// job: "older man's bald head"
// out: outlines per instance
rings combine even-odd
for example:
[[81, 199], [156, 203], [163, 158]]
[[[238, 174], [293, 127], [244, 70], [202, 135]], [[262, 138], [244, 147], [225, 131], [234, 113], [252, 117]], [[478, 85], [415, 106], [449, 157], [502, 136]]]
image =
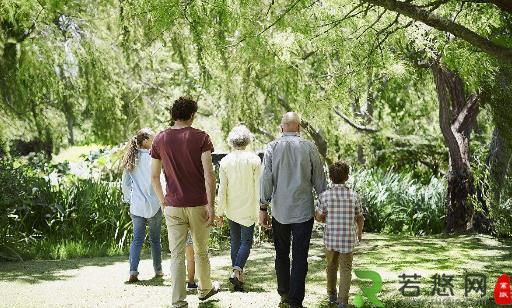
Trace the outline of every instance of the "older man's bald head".
[[289, 112], [285, 114], [284, 114], [282, 118], [281, 125], [283, 132], [299, 132], [300, 126], [300, 122], [301, 122], [300, 118], [298, 114], [294, 112]]

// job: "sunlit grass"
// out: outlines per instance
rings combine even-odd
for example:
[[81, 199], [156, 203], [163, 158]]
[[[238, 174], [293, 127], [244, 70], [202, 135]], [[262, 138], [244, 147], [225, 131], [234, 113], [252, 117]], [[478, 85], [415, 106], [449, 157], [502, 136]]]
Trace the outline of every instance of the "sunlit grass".
[[[497, 277], [501, 274], [512, 272], [512, 241], [501, 242], [489, 236], [479, 235], [441, 236], [416, 237], [410, 236], [395, 236], [376, 234], [365, 234], [365, 238], [355, 252], [353, 264], [353, 269], [366, 269], [378, 272], [383, 280], [383, 287], [379, 297], [387, 307], [494, 307], [492, 296]], [[312, 242], [309, 256], [309, 269], [307, 279], [305, 306], [310, 307], [328, 307], [326, 291], [325, 254], [321, 239], [317, 237]], [[249, 289], [275, 291], [275, 273], [273, 268], [274, 254], [271, 244], [264, 244], [267, 251], [258, 248], [251, 256], [248, 265]], [[466, 273], [473, 274], [484, 274], [487, 278], [487, 291], [485, 296], [480, 298], [471, 293], [469, 297], [464, 297], [464, 278]], [[401, 284], [398, 276], [404, 273], [408, 275], [420, 274], [421, 293], [419, 297], [404, 297], [399, 290]], [[432, 294], [434, 274], [454, 275], [453, 285], [454, 295], [445, 298]], [[351, 300], [360, 293], [363, 286], [368, 286], [368, 282], [360, 280], [353, 274], [350, 296]]]
[[110, 242], [100, 243], [87, 241], [63, 240], [58, 242], [47, 240], [44, 240], [34, 243], [24, 255], [25, 258], [36, 259], [67, 260], [77, 258], [88, 257], [92, 258], [96, 257], [113, 256], [117, 256], [127, 254], [129, 248], [125, 247], [120, 247], [111, 241]]
[[53, 163], [61, 163], [65, 161], [72, 162], [78, 162], [82, 160], [81, 156], [89, 154], [92, 151], [98, 150], [105, 147], [100, 145], [94, 144], [89, 144], [91, 145], [73, 146], [69, 147], [65, 149], [62, 149], [58, 155], [53, 156]]

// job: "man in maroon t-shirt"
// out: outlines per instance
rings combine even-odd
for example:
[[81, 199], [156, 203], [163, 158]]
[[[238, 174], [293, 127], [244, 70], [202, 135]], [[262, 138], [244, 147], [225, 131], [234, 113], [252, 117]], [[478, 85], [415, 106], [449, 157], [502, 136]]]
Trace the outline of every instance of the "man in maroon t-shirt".
[[[220, 288], [219, 282], [212, 283], [210, 275], [210, 264], [208, 254], [209, 227], [214, 221], [215, 180], [211, 155], [214, 150], [213, 145], [208, 134], [191, 126], [198, 108], [196, 102], [187, 98], [181, 97], [171, 106], [171, 116], [175, 122], [173, 126], [159, 133], [154, 139], [151, 151], [152, 161], [152, 183], [165, 215], [168, 232], [171, 261], [172, 307], [187, 307], [185, 283], [185, 248], [187, 233], [190, 228], [196, 256], [196, 271], [199, 282], [199, 300], [205, 300], [218, 292]], [[167, 183], [165, 198], [160, 181], [160, 173], [163, 168]]]

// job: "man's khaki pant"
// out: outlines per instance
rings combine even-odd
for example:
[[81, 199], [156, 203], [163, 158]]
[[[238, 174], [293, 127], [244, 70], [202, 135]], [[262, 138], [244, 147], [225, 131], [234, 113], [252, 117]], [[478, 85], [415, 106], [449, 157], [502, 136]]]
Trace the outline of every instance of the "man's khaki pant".
[[327, 273], [327, 289], [328, 295], [336, 295], [337, 272], [339, 267], [340, 278], [338, 296], [338, 304], [348, 304], [349, 293], [351, 282], [351, 277], [353, 256], [353, 252], [347, 253], [339, 253], [341, 252], [326, 250], [327, 267], [326, 271]]
[[212, 288], [212, 284], [210, 274], [210, 264], [208, 252], [209, 229], [207, 225], [208, 216], [207, 211], [205, 206], [188, 207], [175, 207], [165, 206], [165, 218], [168, 231], [169, 247], [171, 255], [171, 273], [172, 307], [187, 307], [185, 281], [186, 276], [185, 261], [185, 250], [187, 234], [189, 228], [192, 236], [195, 255], [195, 270], [199, 284], [199, 296], [205, 296]]

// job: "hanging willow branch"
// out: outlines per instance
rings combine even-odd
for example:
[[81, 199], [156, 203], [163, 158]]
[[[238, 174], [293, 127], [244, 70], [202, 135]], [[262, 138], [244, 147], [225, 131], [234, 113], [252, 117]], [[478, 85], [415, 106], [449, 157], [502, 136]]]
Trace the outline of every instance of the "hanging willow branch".
[[[363, 0], [364, 2], [376, 5], [403, 15], [408, 17], [414, 20], [422, 22], [438, 30], [450, 33], [457, 37], [462, 39], [474, 46], [506, 63], [512, 63], [512, 49], [495, 43], [489, 39], [484, 37], [462, 25], [446, 18], [444, 18], [433, 13], [429, 10], [424, 9], [420, 6], [414, 5], [409, 2], [405, 2], [394, 0]], [[492, 2], [501, 3], [503, 1], [489, 1]], [[507, 6], [502, 9], [508, 11]]]

